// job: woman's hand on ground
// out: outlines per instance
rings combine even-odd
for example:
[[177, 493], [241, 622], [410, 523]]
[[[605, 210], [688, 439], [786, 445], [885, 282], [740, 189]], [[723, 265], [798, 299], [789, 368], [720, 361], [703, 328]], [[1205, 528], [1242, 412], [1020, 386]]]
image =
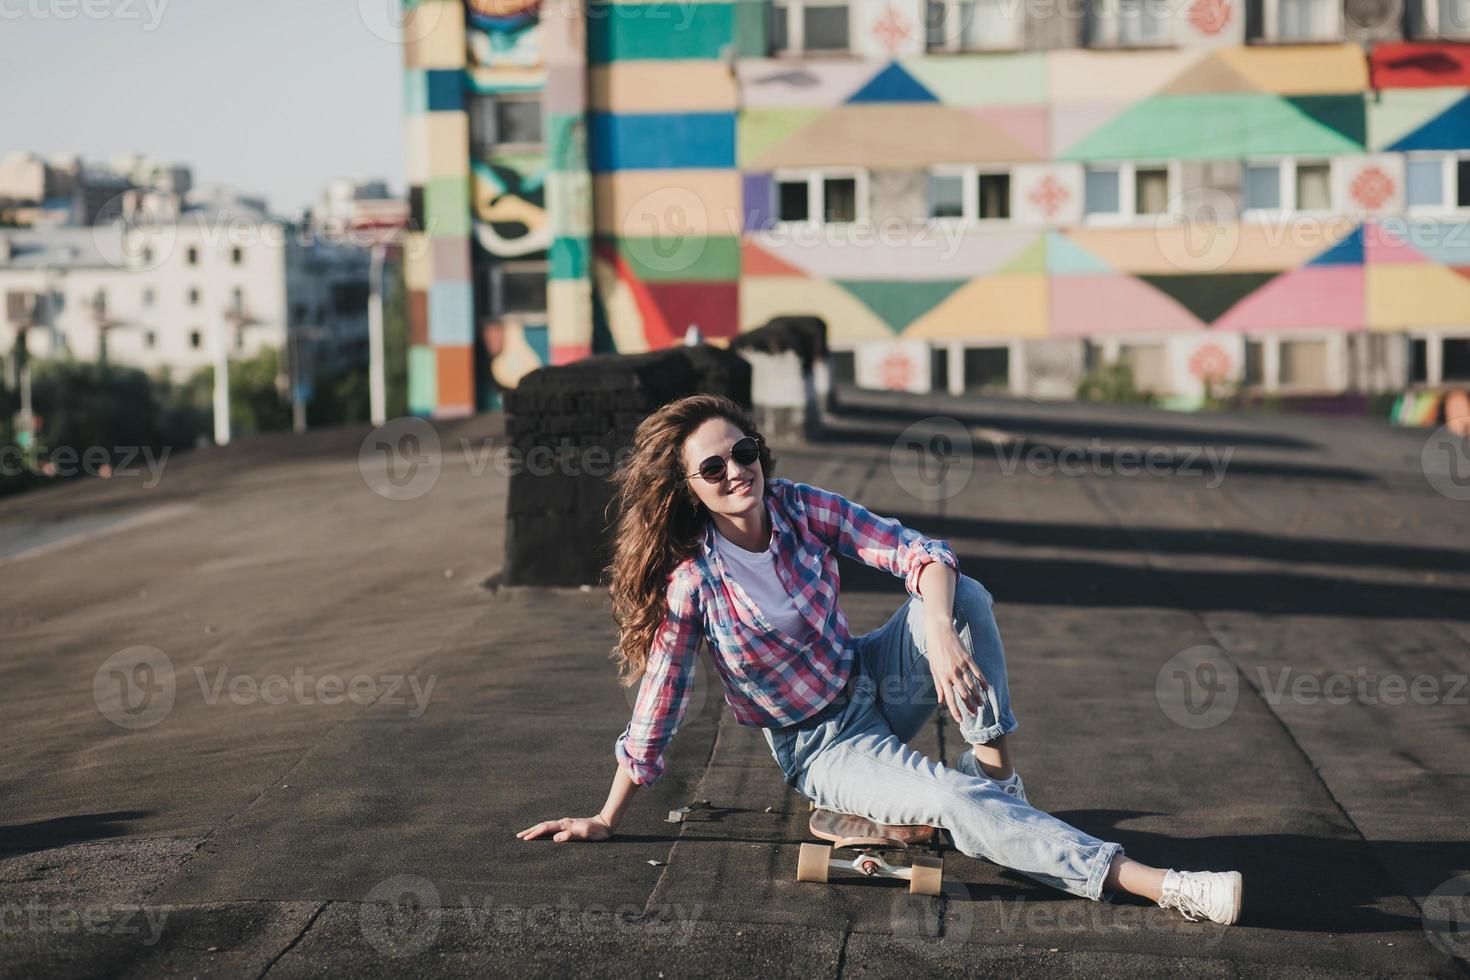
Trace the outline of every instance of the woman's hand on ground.
[[555, 820], [544, 821], [517, 833], [517, 837], [523, 840], [530, 840], [553, 832], [552, 840], [559, 843], [572, 840], [589, 841], [599, 841], [608, 839], [613, 834], [613, 829], [600, 815], [592, 818], [563, 818]]
[[954, 692], [973, 714], [979, 715], [983, 693], [990, 685], [953, 628], [928, 636], [927, 660], [934, 680], [939, 703], [947, 707], [957, 724], [964, 724]]

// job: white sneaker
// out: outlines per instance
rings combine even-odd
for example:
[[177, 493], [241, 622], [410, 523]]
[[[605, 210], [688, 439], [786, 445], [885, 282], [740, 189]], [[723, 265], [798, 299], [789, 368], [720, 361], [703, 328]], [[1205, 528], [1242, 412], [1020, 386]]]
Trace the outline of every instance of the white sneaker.
[[990, 779], [994, 782], [1006, 793], [1028, 803], [1023, 784], [1018, 772], [1013, 771], [1012, 776], [1004, 780], [997, 780], [985, 773], [980, 767], [974, 756], [973, 749], [967, 748], [956, 761], [954, 768], [967, 775]]
[[1243, 880], [1240, 872], [1184, 872], [1169, 870], [1164, 880], [1159, 907], [1176, 909], [1191, 921], [1206, 919], [1224, 925], [1231, 925], [1238, 919], [1242, 898]]

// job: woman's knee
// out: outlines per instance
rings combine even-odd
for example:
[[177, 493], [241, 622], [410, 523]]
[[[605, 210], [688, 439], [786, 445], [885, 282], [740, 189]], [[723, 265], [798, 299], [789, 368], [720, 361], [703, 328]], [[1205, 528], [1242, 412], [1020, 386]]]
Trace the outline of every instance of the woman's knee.
[[955, 591], [955, 612], [957, 616], [964, 615], [968, 618], [975, 614], [988, 614], [993, 606], [993, 596], [979, 581], [967, 575], [958, 576]]

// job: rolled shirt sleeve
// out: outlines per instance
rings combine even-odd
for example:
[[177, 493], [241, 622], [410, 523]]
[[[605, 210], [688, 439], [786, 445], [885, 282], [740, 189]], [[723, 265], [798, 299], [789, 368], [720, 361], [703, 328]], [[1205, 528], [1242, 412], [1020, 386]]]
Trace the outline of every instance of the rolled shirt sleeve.
[[664, 771], [664, 749], [683, 722], [692, 694], [703, 622], [698, 600], [698, 578], [692, 567], [682, 565], [669, 575], [667, 590], [667, 610], [652, 646], [629, 723], [615, 743], [615, 757], [635, 784], [647, 785], [657, 781]]
[[881, 569], [903, 579], [908, 593], [917, 598], [923, 598], [919, 589], [919, 575], [924, 566], [935, 561], [945, 563], [959, 574], [957, 557], [946, 540], [929, 538], [894, 519], [875, 515], [864, 507], [836, 493], [802, 483], [795, 483], [795, 487], [804, 505], [809, 525], [830, 547], [871, 567]]

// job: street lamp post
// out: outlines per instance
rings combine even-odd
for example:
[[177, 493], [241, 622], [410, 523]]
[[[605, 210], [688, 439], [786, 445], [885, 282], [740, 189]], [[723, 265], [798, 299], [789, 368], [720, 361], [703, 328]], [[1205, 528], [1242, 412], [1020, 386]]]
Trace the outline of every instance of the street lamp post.
[[370, 413], [372, 424], [378, 426], [386, 423], [386, 392], [384, 356], [384, 319], [382, 282], [386, 251], [386, 245], [380, 242], [372, 245], [369, 278], [369, 357]]

